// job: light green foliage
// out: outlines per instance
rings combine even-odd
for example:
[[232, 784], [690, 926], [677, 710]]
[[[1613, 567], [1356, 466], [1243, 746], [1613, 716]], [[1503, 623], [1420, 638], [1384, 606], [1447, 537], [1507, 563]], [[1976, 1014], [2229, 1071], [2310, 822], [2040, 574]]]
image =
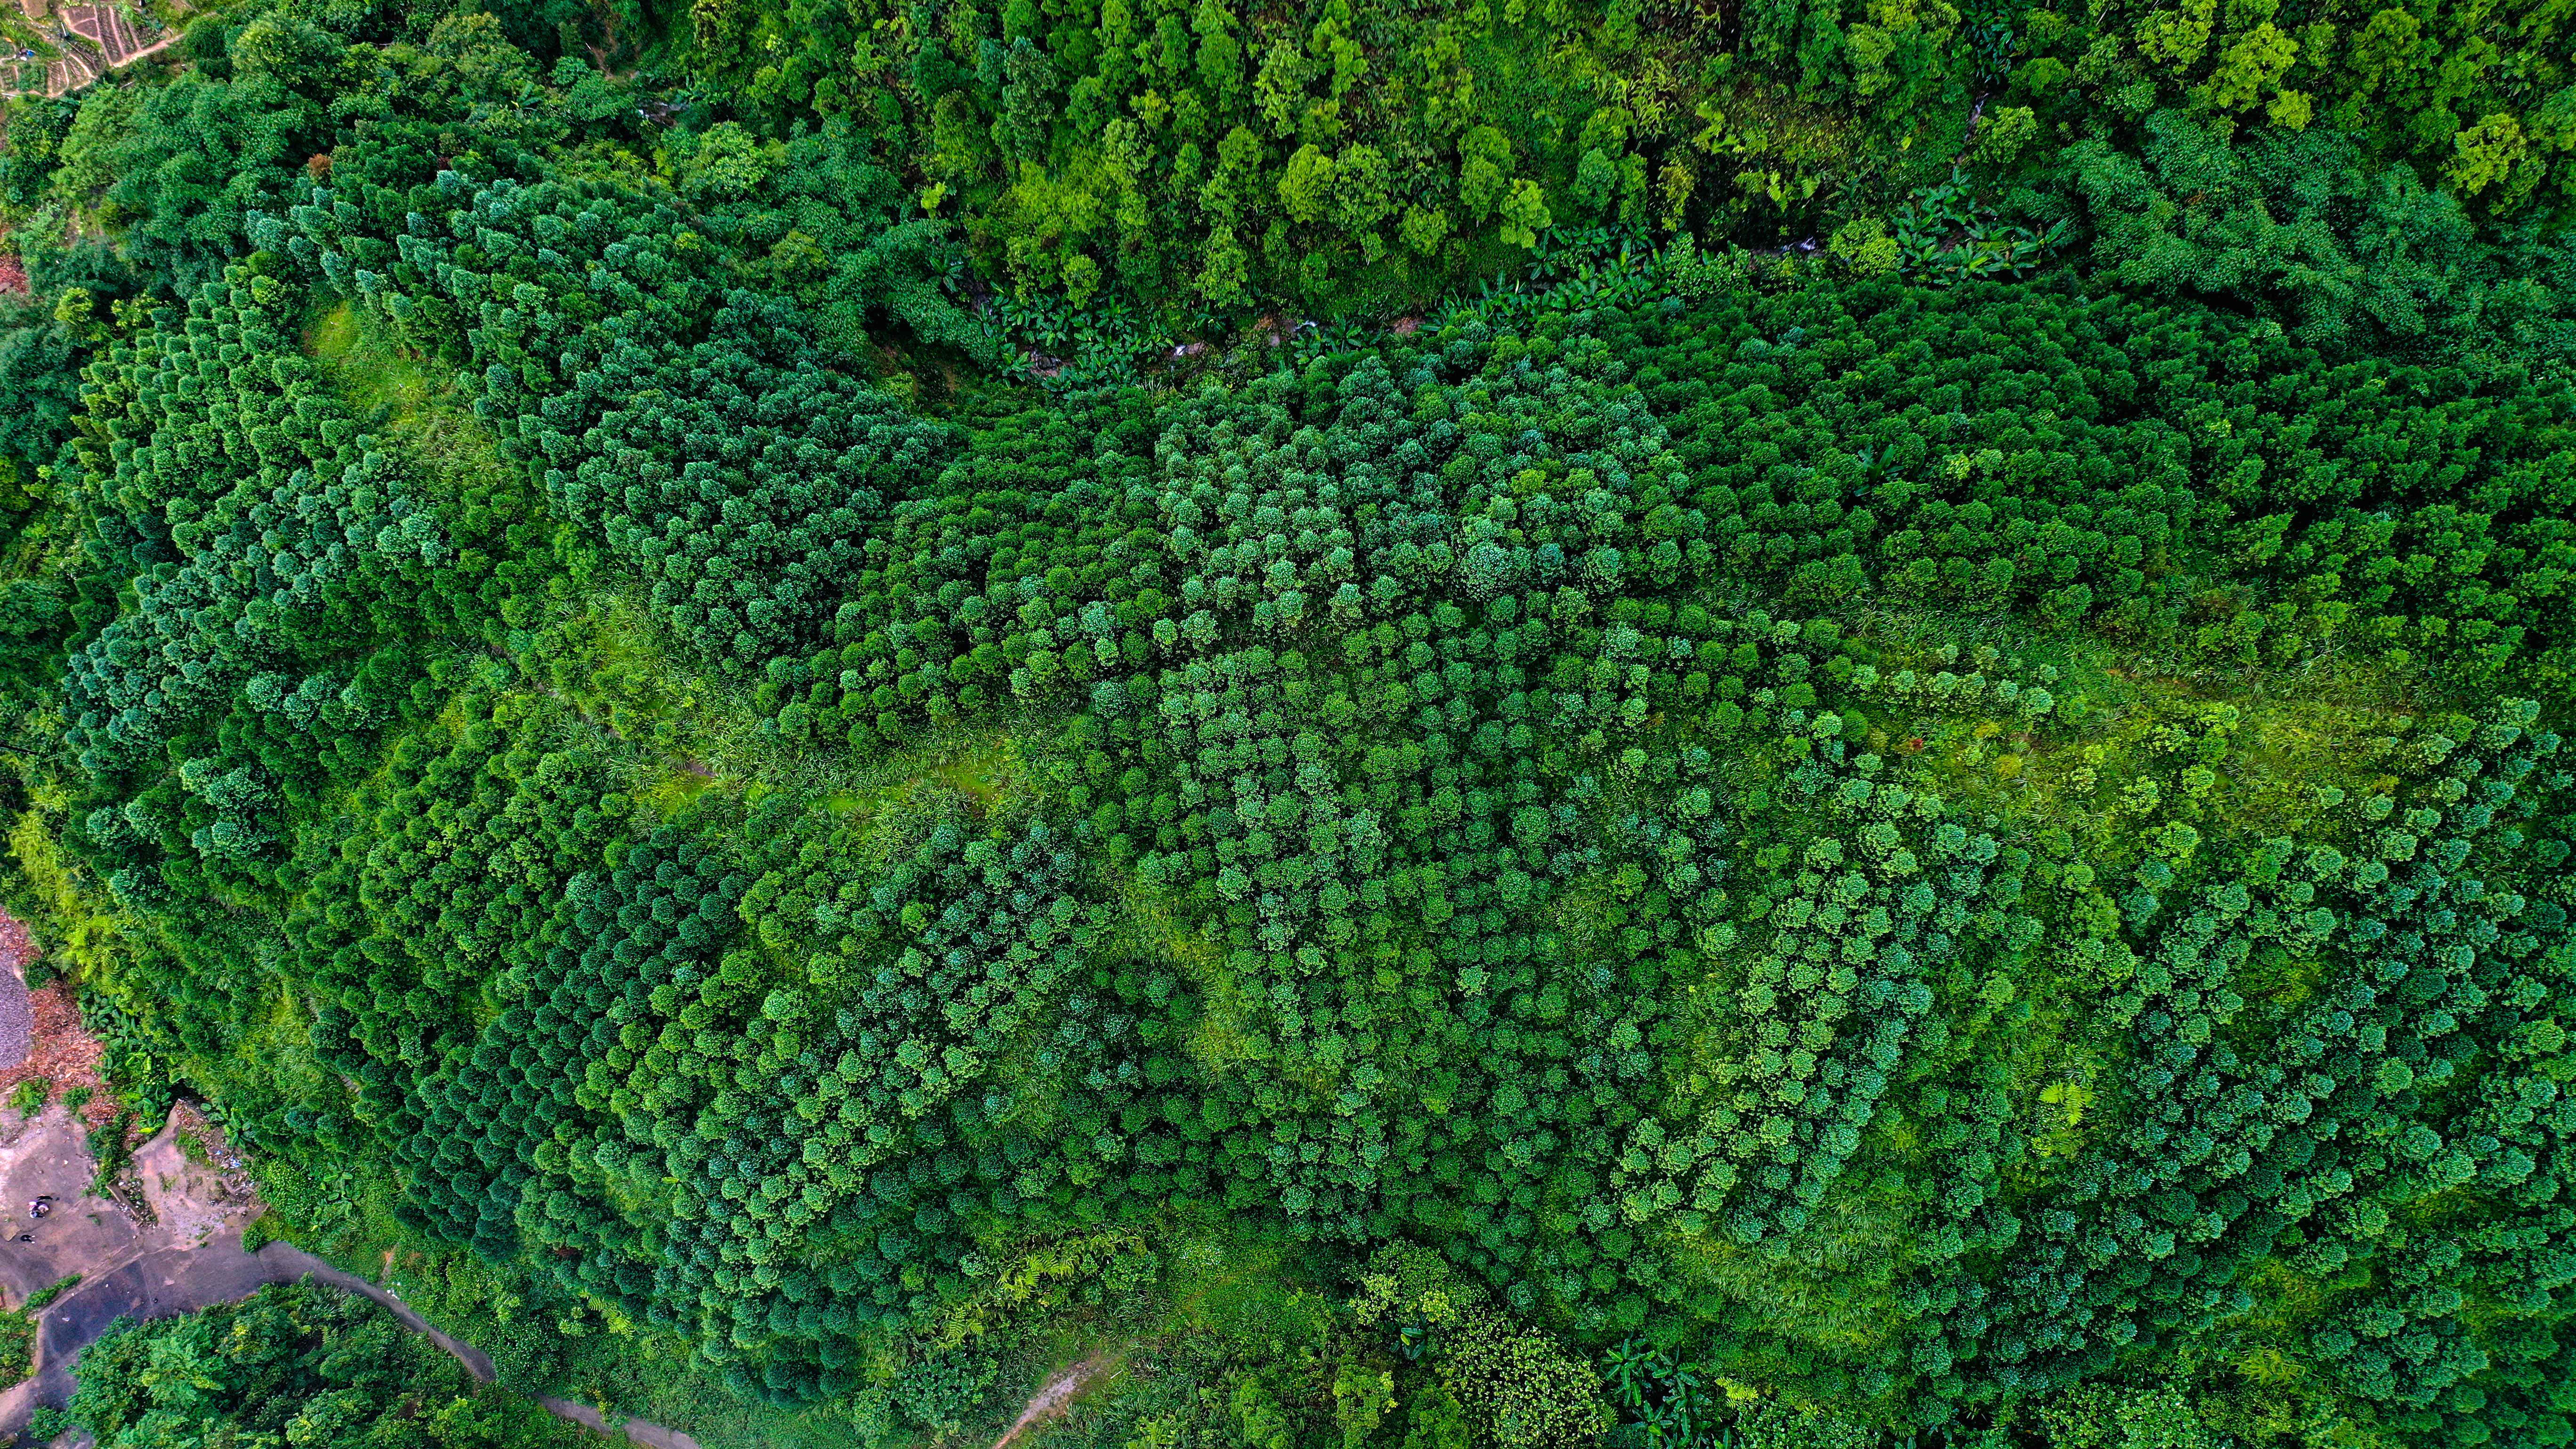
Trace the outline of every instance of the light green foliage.
[[674, 179], [682, 195], [700, 205], [744, 200], [758, 192], [783, 159], [783, 146], [765, 146], [736, 123], [726, 122], [702, 134], [680, 133], [686, 149], [673, 157]]
[[2029, 107], [2000, 107], [1984, 119], [1977, 133], [1972, 152], [1974, 160], [1998, 166], [2011, 162], [2036, 135], [2037, 123]]
[[1407, 248], [1418, 255], [1428, 256], [1436, 253], [1450, 235], [1450, 223], [1446, 211], [1409, 205], [1405, 208], [1399, 234]]
[[1765, 1404], [1739, 1416], [1740, 1441], [1749, 1449], [1871, 1449], [1882, 1441], [1876, 1428], [1828, 1411], [1796, 1410]]
[[1837, 230], [1830, 240], [1829, 251], [1857, 276], [1877, 276], [1895, 270], [1902, 255], [1899, 241], [1887, 235], [1886, 223], [1881, 218], [1854, 218]]
[[1395, 203], [1390, 190], [1391, 176], [1386, 158], [1376, 148], [1362, 145], [1345, 149], [1335, 160], [1331, 217], [1336, 228], [1359, 238], [1367, 261], [1374, 262], [1385, 246], [1378, 227], [1393, 212]]
[[1595, 1372], [1541, 1334], [1515, 1326], [1493, 1309], [1477, 1286], [1462, 1280], [1439, 1258], [1407, 1246], [1379, 1252], [1363, 1270], [1352, 1312], [1361, 1323], [1413, 1328], [1437, 1348], [1436, 1365], [1442, 1394], [1417, 1400], [1414, 1434], [1425, 1442], [1437, 1442], [1447, 1431], [1441, 1426], [1452, 1403], [1493, 1442], [1515, 1449], [1590, 1443], [1605, 1425], [1607, 1414]]
[[2222, 1449], [2228, 1441], [2209, 1428], [2180, 1389], [2168, 1385], [2149, 1389], [2121, 1389], [2091, 1386], [2073, 1391], [2043, 1408], [2040, 1417], [2057, 1449]]
[[1222, 306], [1233, 303], [1244, 295], [1248, 277], [1249, 257], [1229, 229], [1220, 227], [1211, 234], [1203, 267], [1195, 282], [1196, 289], [1211, 303]]
[[1332, 1386], [1335, 1405], [1335, 1419], [1346, 1449], [1373, 1443], [1380, 1426], [1385, 1422], [1388, 1411], [1396, 1407], [1392, 1370], [1344, 1363], [1336, 1372]]
[[1531, 248], [1537, 244], [1538, 234], [1554, 223], [1543, 192], [1536, 182], [1525, 178], [1514, 180], [1498, 208], [1501, 221], [1500, 237], [1507, 243]]
[[1460, 201], [1470, 216], [1490, 215], [1504, 201], [1509, 189], [1512, 160], [1509, 142], [1502, 132], [1488, 125], [1469, 129], [1461, 143]]
[[1255, 1373], [1242, 1373], [1235, 1379], [1227, 1403], [1233, 1419], [1230, 1441], [1244, 1449], [1293, 1449], [1292, 1426], [1285, 1408]]
[[2149, 12], [2137, 23], [2136, 42], [2141, 55], [2150, 62], [2177, 71], [2186, 71], [2208, 51], [2217, 10], [2217, 0], [2187, 0], [2171, 9]]
[[1435, 1379], [1423, 1383], [1407, 1406], [1404, 1435], [1399, 1442], [1402, 1449], [1466, 1449], [1475, 1441], [1465, 1411], [1447, 1385]]
[[[1466, 267], [1516, 264], [1509, 251], [1386, 248], [1374, 217], [1339, 214], [1319, 200], [1321, 165], [1360, 145], [1384, 160], [1391, 195], [1450, 215], [1474, 239], [1530, 247], [1539, 207], [1560, 221], [1714, 229], [1749, 246], [1829, 233], [1854, 215], [1885, 215], [1954, 159], [2027, 181], [2010, 220], [2042, 229], [2076, 173], [2058, 155], [2071, 142], [2135, 154], [2140, 116], [2175, 109], [2221, 144], [2330, 131], [2373, 173], [2391, 167], [2453, 190], [2484, 219], [2561, 216], [2576, 188], [2563, 114], [2575, 80], [2564, 0], [2448, 1], [2353, 11], [2209, 0], [2020, 7], [1885, 0], [1862, 6], [1764, 0], [1722, 14], [1707, 7], [1521, 3], [1416, 7], [1342, 0], [1312, 13], [1233, 12], [1209, 0], [1135, 0], [998, 27], [983, 13], [872, 0], [846, 12], [797, 4], [700, 31], [679, 59], [728, 95], [735, 117], [779, 136], [828, 116], [875, 113], [928, 139], [890, 162], [951, 187], [974, 255], [1018, 286], [1051, 288], [1074, 251], [1117, 257], [1109, 286], [1129, 302], [1155, 306], [1193, 291], [1211, 229], [1265, 235], [1275, 221], [1300, 230], [1295, 246], [1253, 258], [1244, 298], [1295, 296], [1309, 306], [1424, 300]], [[1238, 130], [1269, 148], [1261, 186], [1208, 189], [1189, 163]], [[1029, 118], [1033, 96], [1067, 94], [1077, 123], [1051, 127]], [[1040, 196], [1070, 191], [1089, 199], [1033, 226]], [[1113, 224], [1104, 203], [1115, 193], [1146, 225]], [[1131, 117], [1136, 139], [1113, 143], [1107, 126]]]
[[1333, 204], [1335, 167], [1332, 159], [1311, 143], [1301, 147], [1290, 157], [1278, 186], [1281, 202], [1291, 220], [1307, 223], [1322, 223]]

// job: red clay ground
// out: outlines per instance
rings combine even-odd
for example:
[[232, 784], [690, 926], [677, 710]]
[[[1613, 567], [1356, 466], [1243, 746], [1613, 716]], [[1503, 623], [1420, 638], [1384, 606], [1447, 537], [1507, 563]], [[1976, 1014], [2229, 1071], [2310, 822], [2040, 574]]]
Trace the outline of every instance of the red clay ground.
[[0, 1067], [0, 1109], [22, 1081], [43, 1080], [49, 1085], [49, 1099], [58, 1100], [71, 1088], [88, 1087], [91, 1095], [81, 1111], [89, 1126], [101, 1125], [115, 1117], [118, 1103], [98, 1073], [102, 1047], [84, 1028], [71, 983], [58, 979], [30, 992], [22, 987], [24, 971], [37, 955], [24, 926], [0, 910], [0, 1057], [10, 1043], [9, 1019], [17, 1013], [12, 1000], [23, 1002], [30, 1045], [24, 1057]]

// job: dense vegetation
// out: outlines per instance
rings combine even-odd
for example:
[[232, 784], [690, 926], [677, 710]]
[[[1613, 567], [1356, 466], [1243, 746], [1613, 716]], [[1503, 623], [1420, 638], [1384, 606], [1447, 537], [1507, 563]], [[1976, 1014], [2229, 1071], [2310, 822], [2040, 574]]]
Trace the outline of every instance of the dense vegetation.
[[[581, 1390], [724, 1442], [898, 1444], [996, 1434], [1054, 1369], [1105, 1373], [1049, 1435], [1097, 1445], [2531, 1445], [2576, 1442], [2576, 1184], [2568, 726], [2576, 553], [2576, 17], [2564, 5], [1657, 8], [944, 6], [405, 9], [287, 2], [212, 10], [151, 73], [10, 109], [0, 195], [32, 291], [5, 316], [10, 897], [72, 976], [133, 1105], [197, 1096], [251, 1154], [284, 1232], [389, 1273], [529, 1389]], [[256, 1299], [228, 1347], [297, 1364], [339, 1308]], [[110, 1386], [84, 1419], [106, 1444], [149, 1417]]]
[[419, 1446], [423, 1449], [521, 1449], [570, 1443], [578, 1432], [560, 1425], [531, 1403], [497, 1391], [478, 1391], [462, 1367], [365, 1301], [308, 1283], [265, 1288], [243, 1302], [146, 1324], [123, 1320], [80, 1359], [78, 1392], [66, 1410], [41, 1409], [35, 1436], [69, 1424], [87, 1430], [104, 1449], [224, 1449], [246, 1445]]
[[1213, 0], [959, 6], [877, 4], [753, 6], [693, 4], [691, 66], [754, 131], [778, 132], [816, 114], [873, 121], [928, 212], [961, 218], [966, 244], [1025, 293], [1122, 296], [1146, 307], [1228, 306], [1251, 289], [1322, 305], [1399, 301], [1461, 278], [1552, 225], [1677, 230], [1711, 222], [1789, 240], [1843, 226], [1882, 237], [1910, 192], [1942, 180], [1955, 158], [1979, 163], [1998, 187], [2054, 191], [2013, 203], [2036, 219], [2090, 220], [2168, 286], [2187, 277], [2169, 253], [2206, 247], [2240, 253], [2233, 280], [2332, 299], [2385, 282], [2336, 275], [2341, 226], [2366, 215], [2363, 245], [2422, 245], [2431, 210], [2454, 204], [2499, 221], [2560, 213], [2576, 190], [2576, 115], [2567, 12], [2555, 3], [2385, 7], [2269, 1], [2072, 6], [1760, 0], [1735, 8], [1651, 0], [1235, 10]]

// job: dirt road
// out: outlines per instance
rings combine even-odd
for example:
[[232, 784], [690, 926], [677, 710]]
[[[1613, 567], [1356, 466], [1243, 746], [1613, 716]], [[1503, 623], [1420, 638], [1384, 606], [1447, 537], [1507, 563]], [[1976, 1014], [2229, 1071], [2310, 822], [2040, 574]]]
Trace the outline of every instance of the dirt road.
[[[0, 1254], [0, 1292], [13, 1304], [71, 1272], [84, 1274], [79, 1284], [40, 1312], [34, 1377], [0, 1393], [0, 1445], [14, 1438], [38, 1406], [67, 1404], [75, 1388], [77, 1357], [120, 1318], [150, 1319], [183, 1314], [248, 1297], [266, 1284], [312, 1279], [369, 1299], [456, 1358], [479, 1383], [496, 1381], [489, 1355], [438, 1330], [392, 1292], [288, 1244], [273, 1241], [253, 1253], [241, 1247], [241, 1229], [257, 1216], [259, 1204], [239, 1180], [198, 1162], [178, 1144], [182, 1128], [203, 1132], [174, 1111], [172, 1122], [134, 1154], [149, 1223], [139, 1224], [113, 1201], [85, 1195], [94, 1170], [81, 1125], [57, 1105], [0, 1140], [0, 1221], [34, 1239]], [[699, 1449], [685, 1433], [640, 1420], [611, 1421], [587, 1406], [545, 1397], [539, 1403], [558, 1416], [654, 1449]], [[26, 1205], [41, 1195], [54, 1198], [53, 1210], [40, 1220], [25, 1220]], [[219, 1143], [197, 1154], [219, 1161]]]
[[1015, 1422], [995, 1445], [993, 1449], [1007, 1449], [1027, 1431], [1062, 1414], [1082, 1390], [1103, 1373], [1115, 1366], [1114, 1356], [1106, 1350], [1094, 1352], [1055, 1376], [1032, 1396]]
[[[479, 1382], [494, 1382], [494, 1368], [487, 1354], [441, 1333], [387, 1291], [280, 1241], [268, 1244], [255, 1253], [244, 1251], [237, 1240], [223, 1240], [194, 1248], [157, 1251], [83, 1283], [42, 1312], [36, 1376], [0, 1395], [0, 1443], [20, 1430], [37, 1406], [67, 1404], [74, 1390], [77, 1357], [121, 1317], [142, 1320], [179, 1315], [246, 1298], [268, 1284], [298, 1281], [307, 1277], [378, 1302], [409, 1328], [456, 1357]], [[679, 1449], [696, 1449], [685, 1436], [674, 1436]], [[667, 1447], [673, 1440], [638, 1440]]]

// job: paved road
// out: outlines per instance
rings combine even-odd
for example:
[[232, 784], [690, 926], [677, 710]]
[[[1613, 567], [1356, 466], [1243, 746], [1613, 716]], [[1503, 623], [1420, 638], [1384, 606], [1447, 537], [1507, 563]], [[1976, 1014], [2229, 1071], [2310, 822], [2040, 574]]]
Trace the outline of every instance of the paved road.
[[0, 910], [0, 1072], [19, 1066], [32, 1050], [32, 1004], [23, 977], [24, 966], [33, 958], [25, 928], [4, 910]]
[[212, 1304], [244, 1299], [278, 1277], [269, 1264], [235, 1246], [228, 1252], [169, 1250], [149, 1254], [78, 1286], [43, 1315], [42, 1361], [65, 1363], [99, 1338], [117, 1318], [151, 1319], [189, 1313]]
[[[120, 1318], [149, 1319], [182, 1314], [248, 1297], [266, 1284], [313, 1279], [372, 1300], [457, 1359], [478, 1382], [493, 1383], [497, 1377], [489, 1355], [438, 1330], [389, 1291], [281, 1241], [269, 1243], [254, 1254], [243, 1250], [238, 1241], [224, 1239], [198, 1248], [155, 1252], [79, 1286], [42, 1312], [37, 1376], [0, 1394], [0, 1444], [15, 1437], [38, 1406], [67, 1404], [73, 1392], [76, 1357]], [[641, 1420], [623, 1421], [626, 1438], [649, 1449], [700, 1449], [689, 1435]], [[590, 1407], [548, 1397], [538, 1401], [551, 1412], [604, 1433], [613, 1432], [609, 1422]]]

